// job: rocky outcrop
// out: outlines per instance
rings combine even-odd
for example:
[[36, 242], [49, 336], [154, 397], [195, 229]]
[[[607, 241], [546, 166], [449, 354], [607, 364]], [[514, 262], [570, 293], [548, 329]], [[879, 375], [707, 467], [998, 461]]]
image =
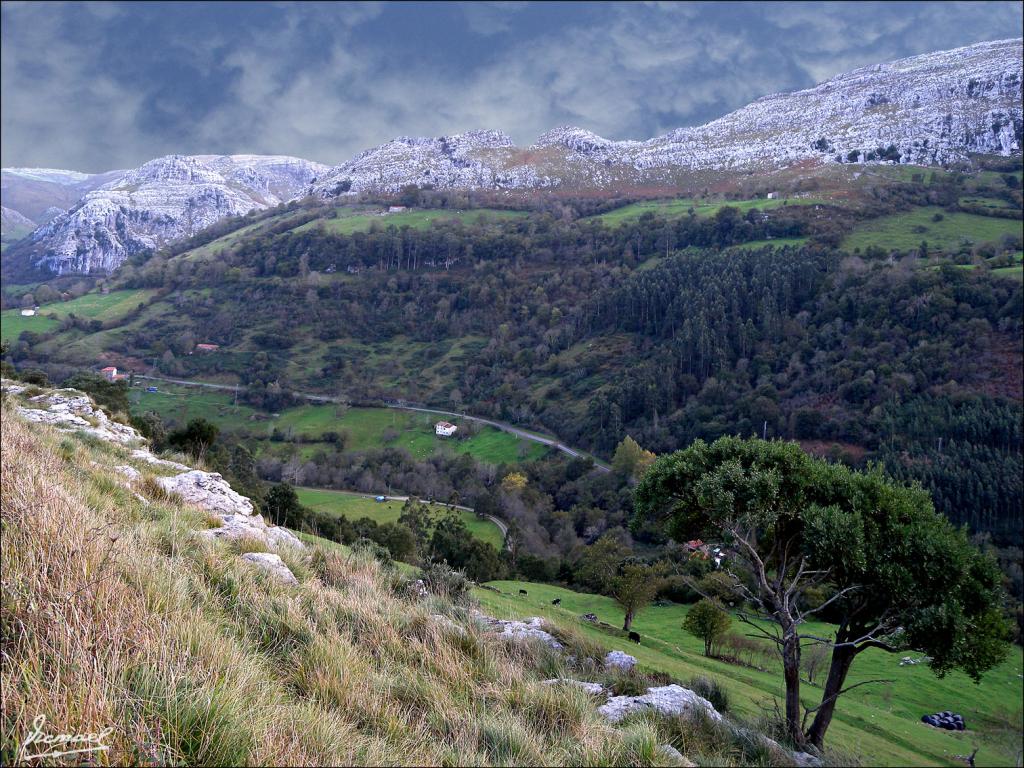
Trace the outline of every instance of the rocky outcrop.
[[150, 161], [85, 194], [75, 206], [32, 233], [28, 247], [37, 266], [55, 274], [111, 273], [130, 255], [196, 233], [227, 216], [235, 216], [270, 207], [302, 195], [314, 178], [328, 168], [317, 163], [292, 157], [244, 155], [225, 156], [207, 155], [186, 156], [172, 155]]
[[361, 154], [324, 174], [311, 191], [324, 198], [370, 190], [396, 191], [411, 183], [439, 188], [533, 188], [566, 185], [598, 188], [612, 183], [653, 184], [669, 182], [677, 170], [739, 170], [780, 167], [805, 162], [889, 162], [943, 164], [966, 159], [973, 153], [1005, 155], [1019, 153], [1024, 142], [1021, 73], [1022, 40], [1017, 39], [983, 43], [858, 69], [805, 90], [767, 96], [706, 125], [679, 129], [649, 140], [611, 141], [583, 128], [565, 126], [546, 132], [525, 152], [514, 147], [506, 135], [496, 131], [479, 131], [441, 138], [399, 138]]
[[277, 554], [262, 552], [250, 552], [242, 555], [242, 559], [254, 565], [270, 574], [273, 578], [277, 579], [286, 584], [294, 585], [298, 584], [298, 581], [292, 572]]
[[542, 617], [532, 617], [522, 621], [496, 619], [474, 610], [471, 615], [488, 630], [508, 639], [519, 641], [526, 640], [539, 640], [553, 649], [563, 649], [562, 644], [551, 634], [543, 629], [545, 622]]
[[226, 516], [252, 516], [253, 506], [250, 500], [234, 491], [219, 473], [212, 473], [199, 470], [190, 470], [177, 475], [157, 478], [156, 482], [167, 491], [180, 497], [183, 501], [213, 513]]
[[604, 664], [607, 669], [618, 669], [624, 671], [630, 671], [636, 664], [638, 660], [634, 657], [621, 651], [613, 650], [608, 653], [604, 660]]
[[565, 685], [579, 688], [591, 695], [604, 695], [606, 691], [605, 687], [598, 683], [581, 681], [567, 678], [555, 678], [542, 681], [544, 685]]
[[[111, 420], [100, 408], [95, 408], [89, 397], [75, 390], [57, 390], [29, 398], [27, 406], [17, 406], [17, 412], [26, 420], [36, 423], [47, 424], [64, 431], [80, 432], [105, 441], [126, 445], [134, 445], [146, 440], [132, 427]], [[5, 381], [4, 389], [11, 391]]]
[[[51, 390], [29, 398], [24, 405], [16, 405], [16, 412], [28, 421], [50, 425], [62, 431], [80, 432], [104, 441], [131, 448], [129, 455], [132, 460], [171, 471], [175, 474], [155, 478], [156, 484], [185, 503], [203, 510], [219, 519], [220, 526], [202, 531], [199, 535], [212, 540], [254, 540], [274, 549], [285, 546], [301, 549], [305, 546], [292, 532], [280, 527], [268, 525], [260, 515], [255, 514], [252, 501], [233, 490], [220, 474], [194, 469], [186, 465], [157, 457], [144, 447], [146, 439], [133, 428], [112, 420], [83, 393], [76, 390]], [[126, 478], [125, 484], [143, 504], [149, 501], [134, 491], [134, 484], [143, 478], [142, 472], [129, 464], [114, 465], [114, 471]], [[5, 379], [0, 382], [4, 392], [9, 395], [24, 395], [28, 387]]]
[[611, 721], [616, 722], [633, 713], [652, 710], [668, 716], [684, 716], [705, 715], [713, 720], [723, 720], [721, 716], [709, 701], [688, 689], [673, 684], [666, 686], [648, 688], [648, 693], [638, 696], [617, 696], [610, 698], [607, 703], [599, 708], [599, 712]]

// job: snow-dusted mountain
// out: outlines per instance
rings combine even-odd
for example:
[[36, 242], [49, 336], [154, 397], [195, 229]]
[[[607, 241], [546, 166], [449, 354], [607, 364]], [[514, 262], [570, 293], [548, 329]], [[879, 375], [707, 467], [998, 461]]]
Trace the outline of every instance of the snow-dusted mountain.
[[983, 43], [858, 69], [802, 91], [768, 96], [706, 125], [682, 129], [645, 141], [612, 141], [581, 128], [562, 127], [543, 134], [532, 147], [518, 151], [506, 135], [495, 131], [480, 131], [436, 139], [401, 138], [365, 152], [322, 176], [312, 191], [323, 197], [372, 189], [396, 190], [409, 183], [429, 183], [437, 187], [546, 187], [566, 183], [599, 186], [621, 180], [636, 184], [670, 181], [675, 170], [774, 168], [800, 162], [864, 162], [882, 158], [917, 164], [942, 164], [965, 159], [972, 153], [1008, 155], [1020, 151], [1024, 138], [1022, 127], [1021, 39]]
[[372, 190], [392, 192], [411, 184], [441, 188], [530, 189], [556, 187], [593, 189], [672, 184], [689, 171], [768, 170], [795, 164], [880, 161], [943, 165], [975, 154], [1016, 155], [1024, 144], [1022, 108], [1022, 39], [989, 42], [858, 69], [806, 90], [767, 96], [706, 125], [681, 129], [644, 141], [610, 141], [582, 128], [557, 128], [542, 135], [532, 147], [519, 148], [501, 131], [483, 130], [436, 138], [397, 138], [332, 168], [298, 158], [265, 156], [167, 156], [126, 172], [113, 173], [100, 185], [93, 176], [46, 169], [4, 169], [4, 204], [37, 221], [46, 220], [8, 202], [9, 180], [64, 189], [94, 185], [76, 205], [32, 233], [29, 249], [32, 263], [58, 273], [112, 271], [131, 253], [192, 234], [222, 218], [310, 194], [327, 199]]
[[5, 208], [15, 211], [38, 224], [45, 223], [74, 205], [84, 194], [120, 176], [124, 171], [114, 171], [92, 174], [70, 170], [41, 168], [3, 168], [0, 172], [0, 197]]
[[0, 239], [4, 242], [15, 240], [31, 232], [35, 227], [35, 223], [17, 211], [0, 205]]
[[235, 155], [231, 156], [204, 155], [190, 156], [172, 155], [150, 161], [85, 194], [75, 206], [32, 233], [29, 246], [35, 264], [57, 274], [111, 272], [133, 253], [196, 233], [223, 218], [273, 206], [303, 194], [317, 174], [326, 170], [326, 166], [297, 158], [282, 156]]

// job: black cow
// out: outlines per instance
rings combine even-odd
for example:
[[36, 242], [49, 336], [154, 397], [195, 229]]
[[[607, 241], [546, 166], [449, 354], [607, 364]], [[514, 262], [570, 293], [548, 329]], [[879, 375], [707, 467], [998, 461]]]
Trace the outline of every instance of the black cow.
[[523, 596], [527, 596], [527, 591], [523, 589], [520, 589], [519, 591], [519, 595]]
[[561, 601], [561, 599], [559, 598], [555, 598], [557, 599], [552, 600], [552, 605], [556, 606], [560, 605]]
[[628, 635], [628, 639], [633, 642], [639, 645], [641, 641], [640, 635], [634, 631], [630, 631]]

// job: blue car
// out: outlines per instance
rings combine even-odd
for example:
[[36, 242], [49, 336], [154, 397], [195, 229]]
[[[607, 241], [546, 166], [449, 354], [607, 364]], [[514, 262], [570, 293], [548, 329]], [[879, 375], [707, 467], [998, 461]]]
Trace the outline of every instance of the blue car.
[[148, 386], [146, 389], [147, 392], [157, 392], [158, 390], [159, 389], [155, 386]]
[[387, 496], [379, 495], [375, 497], [375, 501], [378, 502], [384, 502], [387, 500], [386, 497]]

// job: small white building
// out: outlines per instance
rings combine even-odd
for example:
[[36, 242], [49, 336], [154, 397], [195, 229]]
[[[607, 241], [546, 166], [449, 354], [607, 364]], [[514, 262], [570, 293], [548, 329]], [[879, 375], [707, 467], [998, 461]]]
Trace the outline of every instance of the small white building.
[[457, 431], [458, 427], [448, 422], [442, 421], [435, 424], [435, 435], [442, 437], [450, 437]]
[[766, 196], [768, 200], [775, 199], [778, 197], [778, 193], [776, 192], [768, 192]]
[[26, 317], [30, 317], [36, 315], [36, 310], [29, 308], [27, 308], [20, 311], [21, 316]]
[[393, 205], [388, 207], [388, 213], [396, 213], [403, 212], [407, 210], [406, 206], [400, 205]]

